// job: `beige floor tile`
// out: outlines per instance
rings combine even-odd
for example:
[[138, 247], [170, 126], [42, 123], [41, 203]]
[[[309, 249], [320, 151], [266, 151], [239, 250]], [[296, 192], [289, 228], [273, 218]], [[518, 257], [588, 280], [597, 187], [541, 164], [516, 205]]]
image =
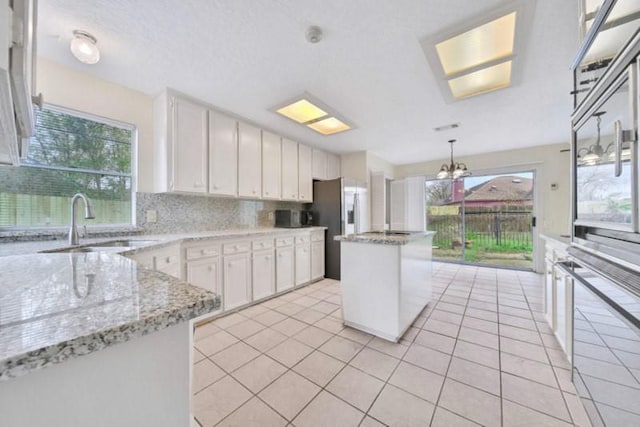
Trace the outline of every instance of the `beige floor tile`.
[[584, 407], [579, 397], [575, 395], [567, 393], [563, 393], [566, 402], [571, 416], [574, 424], [583, 427], [591, 427], [591, 423], [588, 417]]
[[401, 389], [417, 396], [432, 403], [436, 403], [440, 393], [445, 377], [426, 370], [402, 361], [389, 380], [389, 383]]
[[369, 375], [351, 367], [347, 366], [326, 386], [327, 390], [359, 409], [366, 412], [384, 385], [383, 382]]
[[231, 372], [253, 359], [257, 357], [260, 353], [248, 345], [242, 342], [239, 342], [210, 357], [212, 361], [227, 372]]
[[545, 333], [541, 333], [540, 335], [544, 346], [549, 348], [556, 349], [561, 349], [561, 347], [557, 339], [554, 335]]
[[539, 362], [505, 353], [501, 353], [501, 367], [502, 371], [510, 373], [514, 375], [522, 377], [553, 387], [557, 387], [558, 385], [552, 368], [549, 364]]
[[319, 348], [319, 350], [346, 363], [352, 359], [358, 351], [363, 348], [363, 345], [339, 336], [334, 336]]
[[309, 308], [319, 311], [328, 315], [329, 314], [340, 308], [340, 306], [335, 304], [330, 303], [326, 301], [321, 301]]
[[423, 330], [416, 337], [414, 341], [417, 344], [434, 349], [447, 354], [451, 354], [454, 348], [455, 342], [456, 340], [453, 338], [432, 332]]
[[295, 319], [311, 325], [315, 323], [326, 316], [325, 314], [315, 310], [308, 308], [301, 311], [291, 316], [291, 317]]
[[293, 300], [291, 301], [294, 302], [294, 303], [308, 308], [320, 302], [320, 299], [313, 297], [309, 295], [302, 295], [304, 296], [299, 296]]
[[448, 336], [455, 338], [458, 334], [459, 326], [455, 324], [442, 321], [436, 319], [430, 318], [425, 323], [422, 328], [426, 330]]
[[498, 335], [493, 334], [486, 332], [473, 329], [463, 326], [460, 330], [458, 338], [464, 341], [469, 342], [491, 348], [498, 350], [499, 348], [499, 339]]
[[219, 352], [240, 341], [227, 332], [225, 331], [219, 331], [219, 332], [204, 338], [199, 341], [195, 343], [196, 348], [205, 355], [209, 356]]
[[544, 363], [548, 363], [548, 359], [544, 347], [533, 344], [504, 337], [500, 337], [501, 351], [507, 353]]
[[317, 394], [321, 390], [318, 386], [293, 371], [288, 371], [262, 391], [258, 396], [279, 413], [289, 420], [292, 420]]
[[226, 375], [224, 371], [207, 359], [205, 359], [193, 365], [192, 392], [195, 394]]
[[299, 341], [290, 338], [267, 352], [268, 355], [286, 366], [290, 368], [296, 364], [312, 352], [313, 348]]
[[502, 314], [501, 312], [500, 317], [500, 323], [508, 325], [532, 330], [536, 331], [536, 325], [534, 321], [530, 319], [526, 319], [521, 317], [512, 316], [507, 314]]
[[279, 332], [269, 328], [266, 328], [259, 332], [244, 340], [247, 343], [261, 352], [265, 352], [269, 350], [289, 338], [287, 336]]
[[250, 390], [254, 393], [258, 393], [268, 385], [287, 371], [286, 367], [264, 355], [260, 356], [233, 372], [232, 376]]
[[346, 364], [319, 351], [314, 351], [294, 367], [293, 370], [313, 382], [322, 387], [326, 386], [345, 365]]
[[470, 343], [463, 341], [458, 341], [454, 352], [454, 356], [496, 369], [500, 369], [500, 353], [496, 350], [476, 344]]
[[205, 427], [210, 427], [216, 424], [247, 401], [252, 397], [251, 393], [247, 390], [239, 383], [229, 376], [227, 376], [206, 388], [194, 396], [192, 402], [194, 415], [201, 424]]
[[465, 307], [463, 306], [458, 305], [444, 302], [439, 302], [436, 307], [436, 309], [437, 309], [454, 313], [459, 314], [463, 314], [465, 310]]
[[567, 369], [571, 369], [571, 365], [568, 361], [567, 357], [563, 350], [547, 349], [547, 352], [552, 365], [556, 367]]
[[233, 314], [226, 315], [211, 322], [216, 326], [220, 328], [224, 329], [237, 323], [247, 320], [247, 318], [237, 313], [231, 313]]
[[326, 298], [326, 301], [334, 304], [341, 305], [342, 301], [342, 299], [340, 295], [338, 295], [332, 294], [332, 295]]
[[405, 345], [410, 345], [408, 344], [413, 343], [417, 335], [422, 331], [420, 328], [414, 327], [409, 327], [401, 338], [399, 342]]
[[323, 390], [293, 421], [296, 427], [358, 427], [365, 414], [359, 410]]
[[387, 384], [379, 395], [369, 413], [373, 417], [390, 426], [425, 426], [429, 425], [435, 407], [430, 403], [416, 397], [392, 385]]
[[576, 394], [575, 386], [573, 384], [571, 376], [571, 370], [562, 368], [552, 367], [556, 375], [557, 380], [561, 390], [572, 394]]
[[269, 309], [261, 304], [258, 304], [244, 309], [239, 312], [239, 314], [250, 319], [256, 320], [255, 319], [255, 317], [265, 312], [269, 311]]
[[403, 360], [441, 375], [445, 375], [451, 358], [451, 356], [445, 354], [417, 344], [413, 344], [406, 353]]
[[561, 392], [559, 389], [550, 387], [522, 378], [511, 375], [506, 373], [502, 373], [502, 393], [503, 398], [563, 420], [570, 422], [570, 417]]
[[305, 323], [292, 318], [288, 318], [284, 320], [271, 326], [271, 328], [277, 331], [290, 337], [296, 334], [309, 325]]
[[286, 420], [269, 407], [257, 397], [254, 397], [243, 405], [217, 425], [219, 427], [285, 427], [288, 423]]
[[572, 425], [562, 421], [531, 409], [503, 399], [503, 427], [569, 427]]
[[465, 315], [466, 316], [472, 317], [480, 319], [495, 322], [499, 321], [498, 320], [497, 312], [484, 310], [473, 308], [467, 308]]
[[480, 425], [469, 420], [451, 412], [441, 407], [436, 407], [432, 422], [430, 427], [475, 427]]
[[527, 309], [516, 308], [502, 305], [501, 307], [500, 305], [500, 315], [505, 314], [513, 316], [520, 317], [527, 319], [532, 319], [532, 315], [530, 311]]
[[384, 381], [386, 381], [392, 373], [395, 368], [399, 364], [400, 360], [372, 349], [365, 347], [348, 364], [359, 369]]
[[277, 298], [273, 298], [260, 304], [262, 306], [270, 309], [274, 309], [287, 303], [287, 301], [283, 299]]
[[309, 326], [293, 336], [293, 338], [310, 346], [316, 348], [323, 344], [330, 339], [333, 335], [325, 330], [318, 328], [314, 326]]
[[308, 295], [308, 296], [322, 300], [327, 300], [335, 294], [332, 293], [327, 291], [320, 288], [319, 289], [309, 294]]
[[481, 389], [490, 393], [500, 396], [500, 371], [459, 358], [453, 356], [447, 375], [447, 377], [468, 385]]
[[273, 310], [268, 310], [254, 317], [253, 320], [262, 324], [266, 326], [270, 326], [283, 320], [286, 319], [287, 316]]
[[341, 308], [334, 311], [329, 314], [329, 317], [342, 323], [344, 319], [343, 320], [343, 315], [342, 308]]
[[391, 356], [401, 359], [406, 353], [409, 348], [409, 346], [399, 343], [393, 343], [389, 341], [376, 337], [375, 337], [366, 345], [369, 347]]
[[274, 310], [283, 314], [287, 316], [290, 316], [299, 312], [305, 309], [305, 307], [291, 302], [286, 304], [285, 304], [275, 308]]
[[474, 329], [490, 333], [496, 335], [498, 334], [498, 323], [482, 319], [475, 318], [470, 316], [465, 316], [464, 321], [463, 319], [462, 325], [465, 327]]
[[501, 422], [501, 405], [500, 398], [491, 394], [449, 379], [448, 378], [445, 382], [438, 405], [443, 407], [448, 410], [485, 426], [500, 426]]
[[198, 341], [204, 338], [220, 331], [220, 329], [216, 325], [211, 322], [210, 322], [196, 328], [194, 338], [195, 341]]
[[527, 342], [538, 345], [542, 345], [539, 333], [536, 331], [529, 330], [504, 324], [500, 324], [500, 335], [506, 337], [518, 340]]
[[384, 427], [386, 426], [373, 418], [366, 416], [360, 425], [360, 427]]
[[373, 337], [373, 335], [366, 333], [350, 327], [346, 327], [338, 333], [338, 335], [360, 343], [366, 345]]
[[341, 321], [329, 317], [325, 317], [313, 325], [317, 327], [327, 331], [331, 333], [336, 334], [340, 332], [344, 327]]
[[194, 347], [193, 350], [192, 361], [194, 364], [204, 359], [205, 357], [203, 354]]
[[236, 337], [242, 340], [256, 333], [265, 328], [265, 326], [255, 321], [251, 320], [247, 320], [233, 325], [227, 328], [226, 331]]

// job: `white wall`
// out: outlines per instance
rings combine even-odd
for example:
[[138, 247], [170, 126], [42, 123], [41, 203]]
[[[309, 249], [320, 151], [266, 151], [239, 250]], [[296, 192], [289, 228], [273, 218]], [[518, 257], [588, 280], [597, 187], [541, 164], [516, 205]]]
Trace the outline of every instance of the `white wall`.
[[137, 166], [137, 191], [149, 192], [153, 191], [153, 98], [145, 94], [110, 82], [42, 58], [38, 58], [36, 92], [42, 92], [45, 102], [114, 120], [124, 122], [136, 126], [138, 135]]

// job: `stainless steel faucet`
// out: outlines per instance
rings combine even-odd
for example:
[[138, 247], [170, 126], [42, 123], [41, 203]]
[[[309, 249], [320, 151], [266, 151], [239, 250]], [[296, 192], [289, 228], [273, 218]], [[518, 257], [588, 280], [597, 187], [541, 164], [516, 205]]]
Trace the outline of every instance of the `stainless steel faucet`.
[[69, 232], [69, 237], [68, 239], [69, 245], [79, 245], [79, 238], [76, 225], [75, 206], [78, 199], [83, 199], [85, 206], [85, 219], [93, 219], [95, 218], [91, 204], [89, 200], [85, 195], [81, 193], [77, 193], [72, 197], [71, 202], [71, 222]]

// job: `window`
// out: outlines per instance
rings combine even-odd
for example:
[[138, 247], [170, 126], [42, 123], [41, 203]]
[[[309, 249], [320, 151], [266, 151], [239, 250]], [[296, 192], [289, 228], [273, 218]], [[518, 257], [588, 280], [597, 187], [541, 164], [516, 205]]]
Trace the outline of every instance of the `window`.
[[46, 106], [36, 112], [36, 133], [30, 142], [27, 158], [23, 160], [20, 167], [0, 166], [0, 228], [31, 228], [68, 226], [70, 219], [70, 198], [79, 191], [89, 197], [95, 211], [95, 220], [84, 220], [81, 205], [76, 216], [79, 224], [94, 225], [132, 225], [133, 194], [132, 159], [135, 130], [133, 126], [103, 119], [52, 106]]

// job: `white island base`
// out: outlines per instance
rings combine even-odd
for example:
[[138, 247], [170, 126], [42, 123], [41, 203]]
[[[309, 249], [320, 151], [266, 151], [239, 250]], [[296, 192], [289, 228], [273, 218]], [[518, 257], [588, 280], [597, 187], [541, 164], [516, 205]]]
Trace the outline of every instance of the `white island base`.
[[432, 244], [433, 232], [413, 234], [405, 239], [364, 238], [358, 239], [341, 238], [341, 281], [344, 324], [396, 343], [403, 335], [431, 300], [432, 292], [431, 278], [432, 272]]

